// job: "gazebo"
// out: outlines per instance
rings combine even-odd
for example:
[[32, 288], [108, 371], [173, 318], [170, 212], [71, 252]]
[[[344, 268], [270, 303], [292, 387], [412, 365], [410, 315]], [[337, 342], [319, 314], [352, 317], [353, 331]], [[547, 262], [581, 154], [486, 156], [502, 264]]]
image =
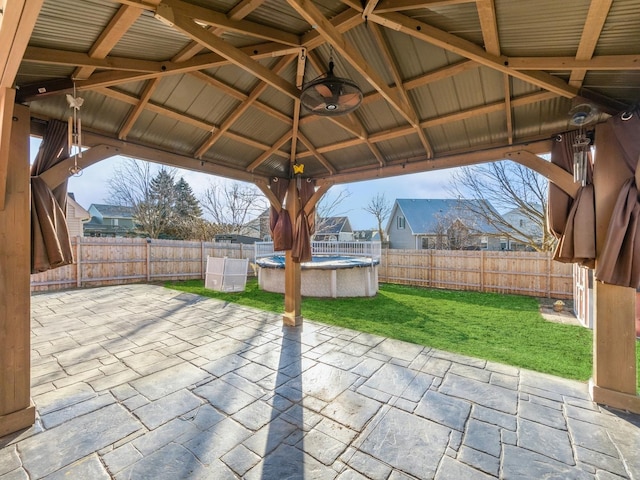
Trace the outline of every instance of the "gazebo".
[[[29, 274], [72, 262], [64, 218], [67, 178], [79, 170], [118, 154], [255, 183], [271, 201], [273, 235], [287, 251], [284, 324], [301, 325], [300, 262], [308, 257], [314, 205], [332, 185], [507, 159], [534, 169], [551, 180], [552, 229], [560, 239], [556, 259], [595, 267], [595, 305], [594, 368], [590, 391], [594, 401], [640, 413], [636, 385], [634, 317], [636, 289], [640, 283], [640, 204], [638, 200], [640, 128], [636, 104], [640, 99], [640, 0], [541, 1], [499, 0], [0, 0], [0, 373], [0, 436], [33, 424], [35, 412], [30, 400], [30, 301]], [[41, 136], [44, 142], [29, 175], [29, 135]], [[539, 155], [553, 151], [551, 163]]]

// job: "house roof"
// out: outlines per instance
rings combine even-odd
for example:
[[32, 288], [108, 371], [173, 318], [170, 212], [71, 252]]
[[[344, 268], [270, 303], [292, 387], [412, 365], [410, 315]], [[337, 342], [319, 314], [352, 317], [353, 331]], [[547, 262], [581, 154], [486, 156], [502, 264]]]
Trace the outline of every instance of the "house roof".
[[348, 231], [351, 231], [349, 223], [348, 217], [344, 216], [337, 216], [335, 217], [327, 217], [320, 219], [317, 225], [316, 230], [316, 235], [323, 235], [338, 234], [344, 230], [348, 227]]
[[[494, 234], [499, 233], [493, 226], [471, 212], [468, 206], [472, 203], [478, 204], [482, 202], [492, 210], [495, 209], [486, 201], [463, 199], [396, 199], [396, 206], [404, 215], [407, 225], [415, 235], [435, 234], [439, 228], [443, 226], [443, 221], [446, 226], [459, 219], [467, 228], [483, 233]], [[391, 215], [387, 231], [395, 217]]]
[[124, 218], [128, 219], [133, 218], [134, 208], [129, 206], [122, 206], [102, 204], [92, 204], [89, 208], [94, 208], [98, 211], [105, 217], [112, 218]]
[[[552, 136], [572, 127], [568, 113], [575, 103], [590, 102], [600, 109], [594, 120], [598, 122], [640, 100], [640, 81], [637, 60], [640, 50], [640, 0], [585, 1], [581, 0], [540, 0], [534, 3], [522, 0], [462, 1], [392, 1], [286, 0], [42, 0], [42, 6], [21, 9], [24, 2], [5, 2], [5, 17], [19, 20], [1, 24], [16, 41], [8, 42], [4, 85], [18, 86], [18, 101], [30, 105], [35, 133], [42, 132], [42, 121], [52, 118], [66, 121], [70, 111], [64, 94], [76, 91], [85, 100], [80, 110], [84, 145], [97, 149], [80, 160], [82, 166], [117, 153], [242, 180], [266, 180], [274, 176], [288, 178], [292, 160], [305, 164], [304, 176], [340, 183], [500, 159], [522, 150], [537, 153], [548, 151]], [[300, 87], [328, 70], [330, 58], [335, 62], [335, 74], [354, 80], [364, 92], [363, 102], [353, 114], [333, 118], [315, 115], [299, 104]]]

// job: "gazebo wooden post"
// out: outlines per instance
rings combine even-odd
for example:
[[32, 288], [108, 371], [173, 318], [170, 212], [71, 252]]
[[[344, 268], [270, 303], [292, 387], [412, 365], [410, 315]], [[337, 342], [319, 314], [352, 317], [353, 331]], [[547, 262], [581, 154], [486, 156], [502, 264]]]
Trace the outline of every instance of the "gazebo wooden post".
[[[636, 289], [611, 285], [596, 281], [594, 291], [595, 304], [594, 313], [594, 356], [593, 377], [589, 384], [593, 401], [640, 414], [640, 398], [636, 393], [635, 310]], [[622, 158], [617, 152], [617, 143], [610, 125], [606, 123], [599, 126], [596, 132], [596, 158], [594, 166], [594, 186], [595, 194], [597, 262], [601, 253], [612, 212], [620, 189], [629, 176], [629, 171]]]
[[[294, 261], [291, 250], [285, 251], [285, 297], [284, 295], [285, 311], [283, 317], [283, 323], [287, 326], [298, 326], [302, 325], [301, 305], [301, 266], [299, 262]], [[289, 184], [286, 200], [286, 208], [294, 225], [300, 209], [300, 199], [295, 180], [292, 180]]]
[[10, 129], [2, 124], [0, 142], [0, 162], [6, 162], [6, 175], [1, 175], [6, 187], [3, 209], [0, 209], [0, 437], [30, 426], [35, 422], [35, 409], [30, 400], [30, 219], [29, 152], [30, 112], [28, 107], [13, 104], [14, 92], [7, 88], [0, 90], [1, 124], [7, 120], [11, 122]]

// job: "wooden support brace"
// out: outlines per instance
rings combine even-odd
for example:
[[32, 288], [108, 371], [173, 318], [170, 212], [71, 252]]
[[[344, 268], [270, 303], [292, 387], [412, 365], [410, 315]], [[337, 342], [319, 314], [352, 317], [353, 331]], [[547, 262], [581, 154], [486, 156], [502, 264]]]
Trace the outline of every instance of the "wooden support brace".
[[6, 197], [7, 178], [10, 156], [10, 147], [11, 129], [13, 114], [15, 95], [15, 89], [7, 88], [0, 89], [0, 211], [4, 210]]

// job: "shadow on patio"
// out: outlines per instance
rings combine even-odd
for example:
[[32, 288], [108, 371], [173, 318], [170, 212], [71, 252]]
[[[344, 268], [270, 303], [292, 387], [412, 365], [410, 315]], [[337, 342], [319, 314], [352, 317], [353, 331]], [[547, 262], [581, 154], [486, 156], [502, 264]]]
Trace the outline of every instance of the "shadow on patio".
[[39, 418], [32, 429], [0, 439], [0, 478], [145, 479], [209, 478], [214, 479], [371, 479], [596, 478], [640, 478], [640, 417], [599, 407], [590, 401], [585, 384], [309, 321], [300, 329], [281, 327], [281, 316], [148, 285], [130, 285], [34, 295], [32, 299], [32, 392]]

